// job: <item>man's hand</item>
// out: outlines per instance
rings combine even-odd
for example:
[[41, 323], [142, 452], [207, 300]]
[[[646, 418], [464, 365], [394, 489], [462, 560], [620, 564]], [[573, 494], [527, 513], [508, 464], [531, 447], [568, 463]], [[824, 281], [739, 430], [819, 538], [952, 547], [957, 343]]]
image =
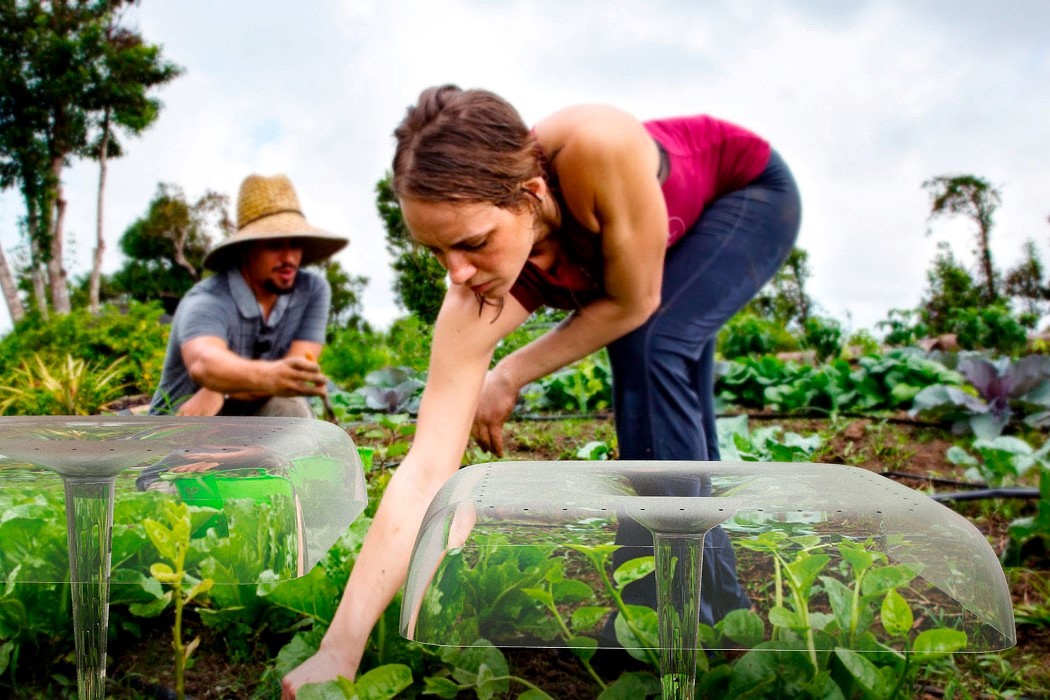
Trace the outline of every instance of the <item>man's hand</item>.
[[503, 441], [502, 426], [509, 418], [517, 402], [518, 390], [499, 372], [498, 367], [487, 373], [481, 392], [472, 430], [472, 434], [481, 448], [499, 457], [503, 457]]
[[270, 383], [272, 387], [272, 396], [321, 396], [326, 395], [327, 391], [326, 387], [327, 379], [316, 362], [308, 357], [290, 355], [279, 360], [269, 362]]

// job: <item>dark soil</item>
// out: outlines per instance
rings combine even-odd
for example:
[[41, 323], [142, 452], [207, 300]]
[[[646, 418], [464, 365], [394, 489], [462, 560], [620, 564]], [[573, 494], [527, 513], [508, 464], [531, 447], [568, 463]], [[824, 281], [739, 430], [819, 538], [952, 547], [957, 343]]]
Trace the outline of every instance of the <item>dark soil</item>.
[[[753, 425], [767, 419], [789, 431], [805, 434], [820, 432], [826, 440], [815, 461], [864, 467], [926, 493], [961, 490], [962, 472], [944, 458], [953, 436], [941, 429], [901, 419], [879, 421], [866, 418], [841, 419], [835, 423], [817, 419], [791, 419], [753, 415]], [[1050, 555], [1043, 550], [1022, 552], [1007, 570], [1018, 618], [1018, 645], [1000, 654], [956, 655], [957, 677], [933, 679], [922, 697], [945, 697], [946, 687], [956, 682], [966, 690], [962, 697], [1050, 697], [1050, 601]], [[261, 696], [260, 676], [266, 671], [268, 658], [230, 660], [227, 642], [214, 636], [190, 618], [186, 638], [201, 634], [202, 642], [186, 675], [186, 695], [199, 700]], [[126, 645], [111, 645], [109, 698], [172, 697], [173, 667], [169, 630], [159, 627], [145, 630], [143, 638]], [[601, 416], [567, 421], [521, 421], [507, 425], [507, 458], [526, 460], [574, 459], [577, 450], [591, 439], [615, 444], [611, 419]], [[566, 700], [596, 697], [595, 686], [569, 651], [548, 649], [505, 649], [513, 674], [532, 681], [554, 697]], [[986, 535], [998, 554], [1007, 545], [1006, 526], [1010, 519], [1034, 511], [1035, 502], [984, 501], [951, 503]], [[614, 680], [624, 669], [625, 660], [609, 654], [595, 661], [603, 677]], [[373, 444], [363, 437], [367, 428], [357, 427], [349, 431], [359, 445]], [[284, 642], [275, 638], [271, 655]], [[16, 697], [55, 697], [30, 693]], [[525, 690], [518, 686], [512, 697]]]

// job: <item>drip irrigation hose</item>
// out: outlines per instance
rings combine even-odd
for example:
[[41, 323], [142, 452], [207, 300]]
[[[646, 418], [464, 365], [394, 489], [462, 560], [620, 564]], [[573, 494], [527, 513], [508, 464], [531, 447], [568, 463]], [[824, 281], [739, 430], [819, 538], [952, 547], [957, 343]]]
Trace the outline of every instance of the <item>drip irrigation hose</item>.
[[938, 494], [930, 495], [933, 499], [939, 502], [950, 501], [965, 501], [998, 498], [1029, 499], [1040, 499], [1040, 492], [1038, 488], [1024, 487], [1003, 487], [1001, 488], [991, 488], [969, 491]]
[[916, 473], [889, 470], [880, 472], [882, 476], [893, 478], [910, 479], [936, 484], [981, 489], [985, 489], [989, 488], [986, 483], [978, 482], [973, 482], [943, 477], [930, 476]]

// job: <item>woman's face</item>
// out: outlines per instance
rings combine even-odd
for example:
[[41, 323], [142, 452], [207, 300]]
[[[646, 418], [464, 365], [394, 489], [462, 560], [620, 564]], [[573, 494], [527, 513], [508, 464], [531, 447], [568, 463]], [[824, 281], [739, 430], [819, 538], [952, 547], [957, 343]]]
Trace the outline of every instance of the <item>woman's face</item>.
[[507, 295], [529, 257], [536, 239], [535, 216], [531, 209], [513, 210], [501, 208], [491, 204], [436, 202], [405, 198], [401, 202], [401, 209], [407, 226], [416, 241], [430, 250], [448, 272], [452, 284], [465, 286], [476, 294], [490, 299]]

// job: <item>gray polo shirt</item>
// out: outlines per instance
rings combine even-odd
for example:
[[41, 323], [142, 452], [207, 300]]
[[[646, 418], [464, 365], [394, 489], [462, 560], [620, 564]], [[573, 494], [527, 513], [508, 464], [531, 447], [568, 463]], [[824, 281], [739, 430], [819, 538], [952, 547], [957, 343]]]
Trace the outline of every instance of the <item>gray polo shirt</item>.
[[331, 293], [326, 278], [310, 270], [299, 270], [292, 293], [280, 295], [265, 324], [257, 300], [238, 270], [232, 269], [211, 276], [195, 284], [180, 302], [172, 322], [160, 384], [152, 399], [149, 412], [155, 414], [174, 413], [178, 406], [201, 388], [190, 377], [182, 358], [181, 345], [187, 341], [202, 336], [214, 336], [224, 339], [232, 351], [244, 358], [276, 360], [285, 356], [294, 340], [324, 343]]

